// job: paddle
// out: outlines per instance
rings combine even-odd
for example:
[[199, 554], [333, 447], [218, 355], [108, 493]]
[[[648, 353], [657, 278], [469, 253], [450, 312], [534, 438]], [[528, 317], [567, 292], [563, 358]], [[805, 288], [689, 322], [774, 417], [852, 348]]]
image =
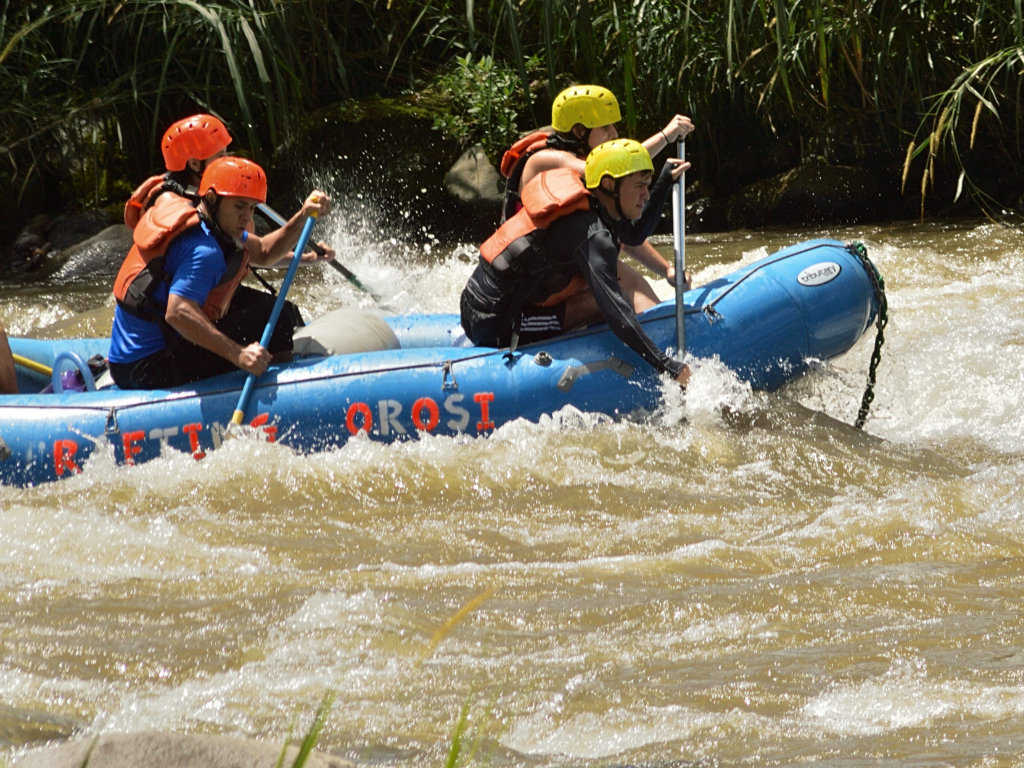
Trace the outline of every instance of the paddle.
[[13, 360], [15, 364], [44, 375], [48, 376], [52, 376], [52, 368], [17, 354], [12, 354]]
[[[367, 293], [376, 300], [376, 297], [366, 288], [362, 284], [356, 276], [351, 271], [335, 260], [332, 260], [327, 263], [342, 275], [352, 284], [358, 289]], [[271, 222], [280, 227], [285, 225], [286, 221], [282, 216], [265, 204], [260, 203], [256, 209]], [[310, 246], [318, 255], [323, 256], [325, 252], [323, 248], [317, 244], [314, 243]]]
[[[677, 181], [673, 188], [673, 221], [675, 273], [677, 356], [678, 361], [684, 361], [686, 347], [684, 322], [685, 246], [685, 173], [683, 173]], [[685, 162], [685, 142], [681, 139], [678, 143], [678, 157]]]
[[[260, 343], [262, 347], [267, 348], [284, 305], [285, 299], [309, 239], [317, 217], [317, 211], [309, 214], [296, 245], [293, 256], [277, 296], [269, 319], [262, 336]], [[252, 395], [256, 378], [255, 374], [250, 373], [246, 379], [238, 403], [231, 420], [233, 425], [240, 425]]]

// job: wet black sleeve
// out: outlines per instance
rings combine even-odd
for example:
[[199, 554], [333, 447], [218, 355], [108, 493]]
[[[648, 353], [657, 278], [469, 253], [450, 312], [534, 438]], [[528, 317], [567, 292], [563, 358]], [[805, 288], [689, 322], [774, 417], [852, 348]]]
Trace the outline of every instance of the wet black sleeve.
[[660, 220], [664, 206], [672, 189], [673, 183], [671, 176], [672, 164], [666, 162], [657, 180], [651, 190], [651, 195], [639, 219], [632, 221], [623, 220], [619, 223], [617, 233], [621, 242], [627, 245], [640, 245], [651, 236]]
[[[596, 300], [600, 312], [615, 335], [660, 372], [668, 372], [674, 377], [680, 373], [684, 366], [664, 353], [644, 332], [630, 304], [620, 289], [617, 274], [617, 268], [619, 245], [597, 216], [592, 216], [590, 226], [582, 233], [576, 228], [578, 245], [573, 254], [573, 261], [582, 273]], [[551, 234], [559, 235], [552, 226]]]

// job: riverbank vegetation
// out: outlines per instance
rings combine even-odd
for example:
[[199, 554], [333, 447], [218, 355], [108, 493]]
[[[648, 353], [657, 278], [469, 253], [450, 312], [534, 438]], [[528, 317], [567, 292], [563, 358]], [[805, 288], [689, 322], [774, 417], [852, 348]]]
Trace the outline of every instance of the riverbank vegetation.
[[465, 142], [483, 140], [493, 154], [511, 132], [544, 124], [553, 94], [569, 82], [598, 82], [619, 93], [627, 135], [654, 131], [676, 111], [692, 115], [698, 127], [693, 151], [697, 175], [725, 187], [747, 182], [753, 172], [732, 161], [745, 148], [767, 153], [788, 146], [787, 163], [818, 157], [824, 162], [884, 166], [897, 176], [906, 159], [904, 187], [953, 199], [941, 186], [943, 167], [966, 170], [966, 184], [1004, 206], [1021, 172], [1021, 94], [1024, 41], [1021, 0], [378, 0], [68, 0], [55, 4], [5, 0], [0, 21], [0, 155], [5, 203], [18, 207], [31, 190], [85, 205], [123, 198], [126, 186], [158, 167], [157, 140], [169, 121], [200, 108], [227, 118], [242, 149], [260, 160], [301, 136], [304, 120], [319, 107], [381, 95], [440, 93], [441, 127]]

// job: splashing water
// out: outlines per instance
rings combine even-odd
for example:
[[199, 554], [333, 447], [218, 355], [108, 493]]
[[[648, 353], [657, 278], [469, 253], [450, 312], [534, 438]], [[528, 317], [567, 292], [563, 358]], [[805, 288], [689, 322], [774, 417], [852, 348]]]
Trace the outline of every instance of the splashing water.
[[[668, 381], [657, 413], [621, 420], [565, 409], [536, 423], [513, 422], [484, 439], [428, 437], [388, 446], [358, 437], [336, 451], [308, 456], [252, 439], [231, 440], [200, 463], [176, 452], [138, 467], [117, 466], [101, 451], [71, 480], [29, 489], [0, 488], [0, 640], [0, 732], [7, 759], [46, 739], [151, 728], [284, 738], [296, 708], [308, 720], [328, 687], [340, 693], [320, 748], [369, 762], [441, 765], [463, 702], [471, 702], [465, 762], [539, 766], [655, 765], [686, 760], [728, 763], [1017, 764], [1021, 713], [1019, 575], [1024, 528], [1021, 340], [1024, 336], [1024, 237], [983, 223], [954, 226], [895, 226], [766, 235], [743, 233], [692, 238], [687, 250], [699, 285], [793, 242], [821, 235], [863, 240], [886, 279], [891, 316], [872, 413], [863, 432], [850, 428], [863, 391], [871, 339], [772, 395], [752, 391], [716, 360], [698, 360], [686, 398]], [[346, 207], [317, 226], [344, 264], [385, 300], [382, 307], [330, 271], [305, 271], [294, 294], [309, 317], [340, 306], [376, 307], [382, 312], [453, 312], [476, 257], [473, 249], [375, 235], [372, 219]], [[26, 333], [104, 303], [106, 289], [86, 285], [59, 295], [22, 287], [0, 295], [4, 323]], [[495, 594], [458, 623], [421, 667], [420, 653], [448, 618], [490, 586]]]

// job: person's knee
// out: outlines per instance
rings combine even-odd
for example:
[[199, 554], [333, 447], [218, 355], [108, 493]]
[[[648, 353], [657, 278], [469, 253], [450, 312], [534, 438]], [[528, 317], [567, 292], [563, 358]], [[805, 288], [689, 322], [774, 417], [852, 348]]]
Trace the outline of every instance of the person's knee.
[[630, 266], [619, 262], [618, 275], [621, 290], [633, 306], [635, 312], [641, 312], [657, 304], [659, 300], [653, 288], [641, 274]]
[[583, 325], [603, 319], [602, 315], [592, 292], [587, 290], [567, 299], [565, 303], [565, 313], [563, 323], [563, 331], [567, 332]]

